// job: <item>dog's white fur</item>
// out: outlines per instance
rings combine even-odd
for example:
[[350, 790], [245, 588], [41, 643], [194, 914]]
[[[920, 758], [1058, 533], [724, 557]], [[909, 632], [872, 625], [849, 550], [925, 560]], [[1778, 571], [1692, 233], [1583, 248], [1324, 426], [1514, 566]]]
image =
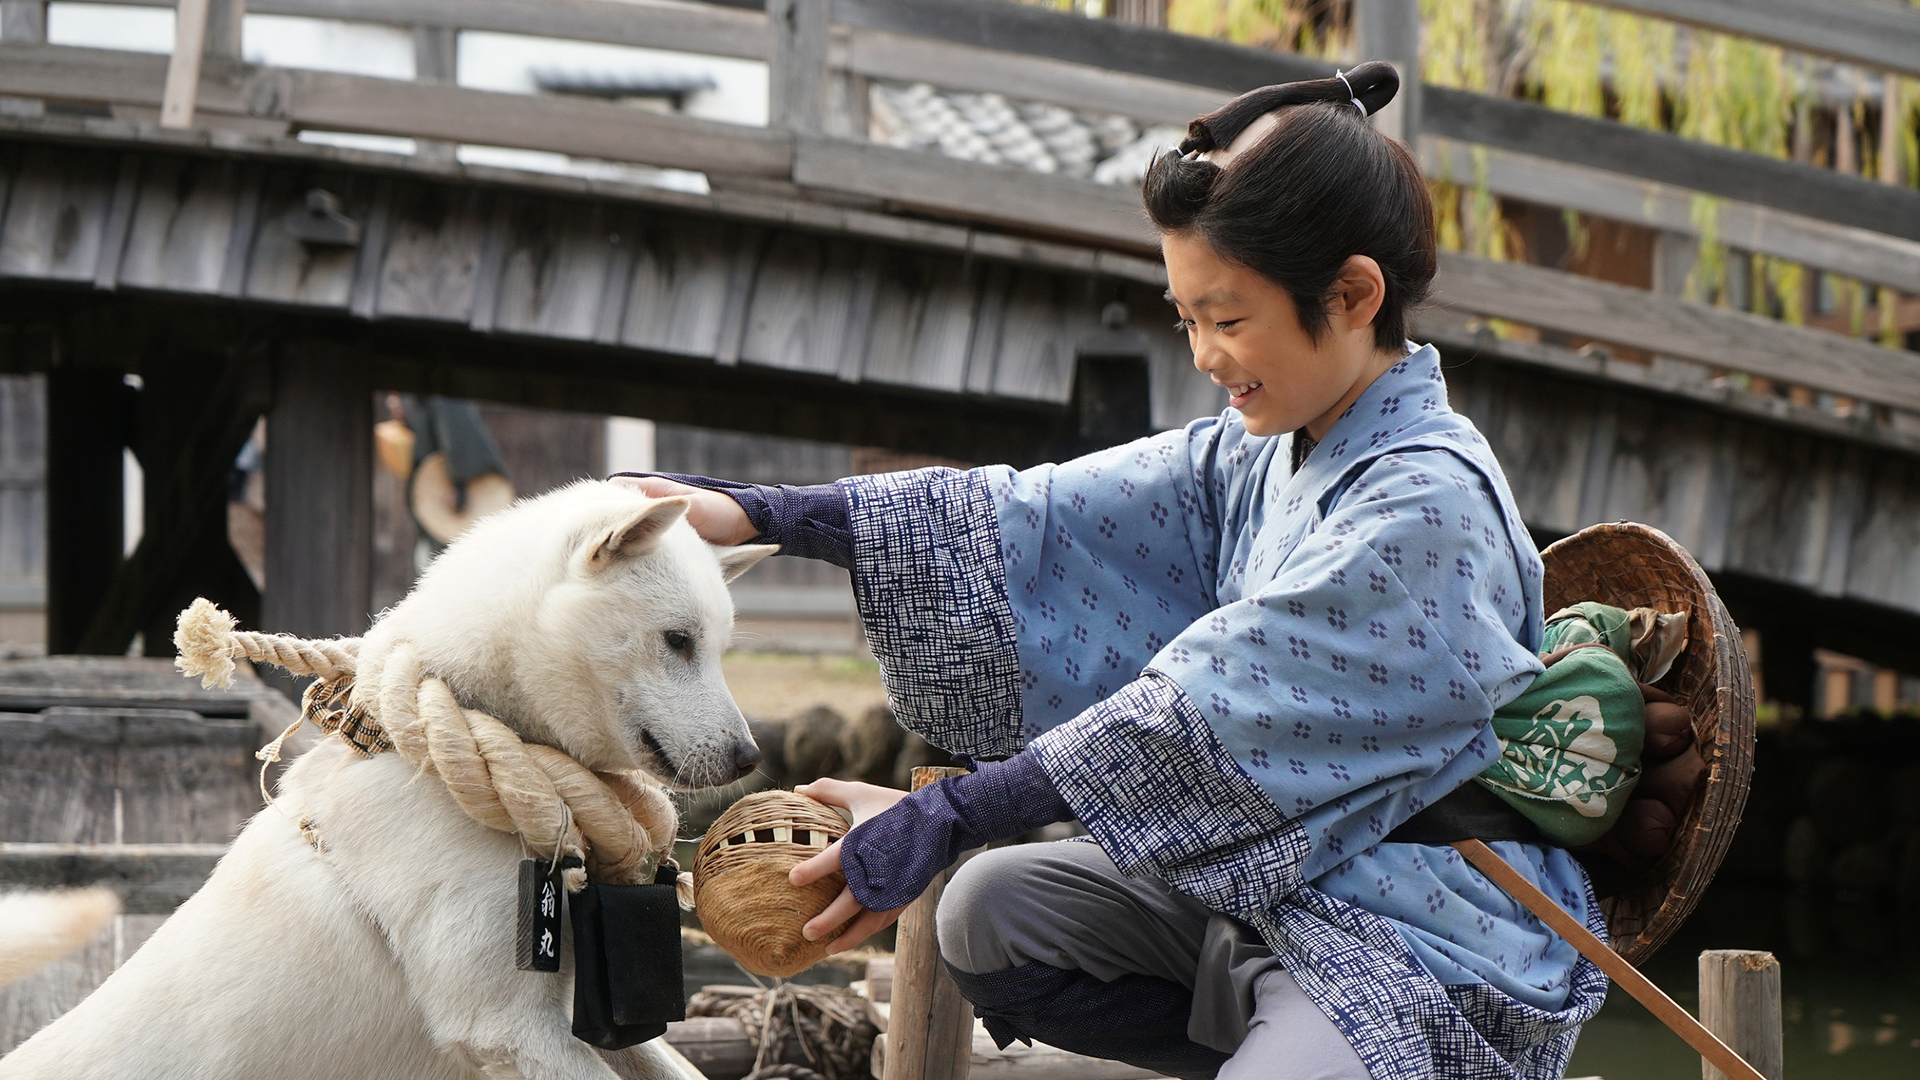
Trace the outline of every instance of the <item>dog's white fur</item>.
[[79, 890], [27, 891], [0, 894], [0, 986], [8, 985], [34, 972], [88, 941], [120, 910], [118, 898], [104, 887]]
[[[600, 1078], [619, 1076], [597, 1051], [571, 1036], [572, 949], [557, 974], [520, 971], [513, 965], [520, 841], [468, 819], [437, 779], [417, 774], [396, 752], [362, 759], [338, 739], [328, 739], [293, 763], [280, 783], [277, 801], [249, 822], [208, 881], [97, 992], [0, 1061], [0, 1078], [128, 1078]], [[685, 499], [653, 500], [611, 483], [583, 482], [485, 519], [437, 559], [408, 597], [380, 618], [361, 644], [359, 679], [371, 685], [386, 646], [403, 638], [467, 706], [495, 714], [529, 740], [555, 745], [596, 770], [643, 768], [687, 787], [727, 782], [758, 761], [748, 730], [721, 677], [719, 658], [732, 632], [732, 607], [725, 583], [774, 549], [710, 548], [684, 523]], [[646, 1043], [625, 1052], [622, 1075], [678, 1077], [666, 1051]], [[310, 847], [297, 823], [310, 817], [322, 849]]]

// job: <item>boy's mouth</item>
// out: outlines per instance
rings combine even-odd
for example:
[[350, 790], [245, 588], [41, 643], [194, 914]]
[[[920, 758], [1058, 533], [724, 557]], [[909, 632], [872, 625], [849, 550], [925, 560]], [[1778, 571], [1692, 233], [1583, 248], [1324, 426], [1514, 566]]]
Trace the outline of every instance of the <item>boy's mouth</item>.
[[1230, 395], [1230, 404], [1235, 408], [1241, 407], [1258, 390], [1263, 386], [1263, 382], [1248, 382], [1250, 383], [1224, 384]]

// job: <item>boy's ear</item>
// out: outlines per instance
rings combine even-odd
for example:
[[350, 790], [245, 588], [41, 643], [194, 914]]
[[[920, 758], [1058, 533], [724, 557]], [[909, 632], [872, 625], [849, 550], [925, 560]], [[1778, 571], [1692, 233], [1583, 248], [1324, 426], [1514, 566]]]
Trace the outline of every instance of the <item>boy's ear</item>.
[[765, 558], [779, 551], [779, 545], [745, 545], [716, 548], [716, 553], [723, 575], [723, 580], [730, 583]]
[[651, 501], [600, 535], [589, 558], [589, 565], [595, 569], [605, 568], [621, 560], [639, 555], [651, 550], [666, 529], [685, 517], [691, 502], [686, 496], [675, 496]]
[[1352, 327], [1370, 326], [1384, 304], [1385, 294], [1384, 275], [1376, 261], [1366, 255], [1352, 255], [1341, 267], [1336, 277], [1334, 291], [1349, 323]]

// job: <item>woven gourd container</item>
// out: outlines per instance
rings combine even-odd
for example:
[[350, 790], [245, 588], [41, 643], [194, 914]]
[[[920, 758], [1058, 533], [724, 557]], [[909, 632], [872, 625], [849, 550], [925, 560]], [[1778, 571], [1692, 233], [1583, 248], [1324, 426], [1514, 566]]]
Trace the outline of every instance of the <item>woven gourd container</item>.
[[1637, 965], [1645, 961], [1687, 917], [1717, 870], [1729, 846], [1749, 791], [1755, 739], [1755, 703], [1751, 673], [1739, 633], [1701, 567], [1679, 544], [1657, 529], [1631, 522], [1595, 525], [1550, 546], [1542, 555], [1545, 566], [1544, 603], [1547, 613], [1588, 599], [1623, 608], [1650, 607], [1665, 613], [1688, 612], [1688, 640], [1683, 654], [1659, 685], [1687, 706], [1694, 718], [1696, 745], [1707, 765], [1707, 776], [1680, 823], [1673, 846], [1648, 877], [1603, 902], [1613, 949]]
[[693, 870], [696, 909], [709, 936], [747, 969], [764, 976], [788, 977], [823, 959], [839, 928], [817, 941], [807, 941], [800, 932], [805, 923], [823, 911], [845, 886], [840, 875], [832, 875], [802, 888], [791, 885], [787, 875], [796, 864], [814, 856], [847, 832], [847, 820], [827, 805], [790, 791], [772, 790], [751, 794], [733, 804], [709, 829], [700, 843]]

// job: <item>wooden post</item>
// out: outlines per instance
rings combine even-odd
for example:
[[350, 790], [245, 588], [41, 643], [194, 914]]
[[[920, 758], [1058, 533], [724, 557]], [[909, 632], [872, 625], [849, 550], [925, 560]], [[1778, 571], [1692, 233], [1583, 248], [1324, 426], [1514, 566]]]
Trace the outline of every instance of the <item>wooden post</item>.
[[[952, 871], [942, 872], [903, 914], [899, 922], [886, 1053], [883, 1065], [884, 1080], [965, 1080], [969, 1068], [973, 1028], [972, 1010], [945, 970], [936, 935], [935, 914], [944, 885]], [[918, 767], [913, 770], [912, 786], [915, 790], [945, 778], [964, 774], [964, 768]]]
[[99, 609], [123, 560], [123, 453], [129, 437], [133, 393], [118, 370], [60, 367], [47, 375], [46, 609], [48, 653], [75, 653]]
[[827, 101], [827, 60], [830, 18], [829, 0], [766, 0], [769, 35], [770, 119], [773, 127], [815, 133], [823, 131]]
[[[415, 80], [422, 83], [453, 84], [457, 79], [457, 29], [445, 26], [415, 26], [412, 32], [416, 67]], [[441, 140], [416, 139], [415, 155], [423, 161], [450, 162], [455, 159], [456, 143]]]
[[162, 127], [187, 128], [192, 126], [205, 37], [209, 0], [178, 0], [176, 11], [175, 43], [168, 67], [164, 87], [160, 121]]
[[203, 57], [222, 64], [237, 64], [242, 59], [243, 27], [246, 0], [208, 0], [202, 50]]
[[[1769, 1080], [1783, 1080], [1783, 1028], [1781, 998], [1781, 967], [1772, 953], [1740, 950], [1709, 950], [1699, 956], [1700, 1021], [1705, 1026]], [[1703, 1057], [1702, 1080], [1727, 1080], [1727, 1075]]]
[[46, 26], [47, 0], [0, 0], [0, 39], [25, 42], [44, 42], [46, 38]]
[[274, 406], [268, 417], [266, 465], [266, 583], [261, 604], [263, 628], [308, 637], [362, 634], [370, 617], [372, 530], [372, 399], [366, 362], [341, 350], [301, 342], [287, 347], [276, 367]]
[[1420, 25], [1418, 0], [1354, 0], [1356, 61], [1385, 60], [1395, 65], [1400, 75], [1400, 87], [1393, 102], [1373, 117], [1377, 128], [1411, 148], [1416, 146], [1420, 120]]

